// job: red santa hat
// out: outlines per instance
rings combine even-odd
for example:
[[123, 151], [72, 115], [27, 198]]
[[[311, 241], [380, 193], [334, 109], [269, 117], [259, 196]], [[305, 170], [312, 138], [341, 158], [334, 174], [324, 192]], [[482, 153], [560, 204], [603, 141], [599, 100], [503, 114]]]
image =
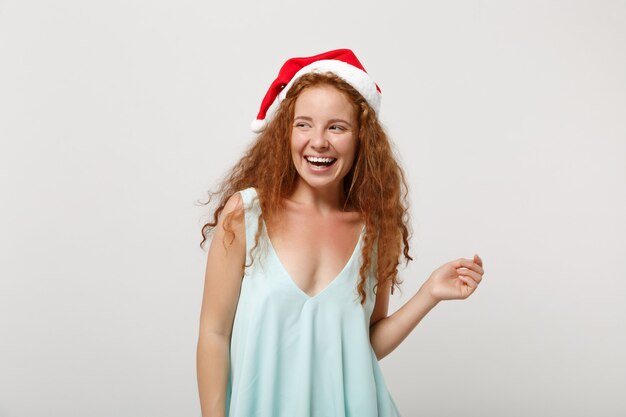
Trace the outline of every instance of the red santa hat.
[[377, 84], [373, 81], [353, 52], [349, 49], [338, 49], [307, 57], [301, 57], [288, 59], [281, 68], [277, 77], [272, 83], [263, 100], [257, 118], [251, 124], [252, 131], [259, 133], [266, 127], [269, 120], [271, 119], [294, 82], [302, 75], [312, 72], [332, 72], [354, 87], [365, 99], [372, 109], [377, 113], [379, 112], [381, 97], [381, 91]]

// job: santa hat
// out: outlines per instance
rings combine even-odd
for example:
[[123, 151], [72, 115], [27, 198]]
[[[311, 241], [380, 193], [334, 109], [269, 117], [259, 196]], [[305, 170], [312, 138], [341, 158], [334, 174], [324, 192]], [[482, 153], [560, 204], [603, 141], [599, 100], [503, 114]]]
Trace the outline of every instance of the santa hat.
[[272, 83], [263, 100], [257, 118], [251, 124], [251, 129], [257, 133], [261, 132], [267, 125], [294, 82], [302, 75], [313, 72], [332, 72], [354, 87], [365, 99], [373, 110], [378, 114], [381, 98], [381, 91], [377, 84], [373, 81], [355, 55], [350, 49], [337, 49], [309, 57], [301, 57], [288, 59], [281, 68], [277, 77]]

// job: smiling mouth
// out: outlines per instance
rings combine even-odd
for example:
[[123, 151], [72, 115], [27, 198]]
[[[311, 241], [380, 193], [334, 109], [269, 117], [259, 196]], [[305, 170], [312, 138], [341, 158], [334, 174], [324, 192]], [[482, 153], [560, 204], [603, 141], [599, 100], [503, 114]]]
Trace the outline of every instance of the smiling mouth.
[[317, 167], [327, 167], [332, 165], [336, 162], [337, 158], [322, 158], [306, 156], [303, 158], [310, 164]]

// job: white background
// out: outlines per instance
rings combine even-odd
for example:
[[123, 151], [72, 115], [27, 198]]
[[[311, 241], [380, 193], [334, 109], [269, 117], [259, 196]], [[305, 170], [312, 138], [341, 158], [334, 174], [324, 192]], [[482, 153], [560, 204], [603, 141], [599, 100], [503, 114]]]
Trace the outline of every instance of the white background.
[[448, 1], [385, 3], [370, 1], [267, 2], [151, 1], [0, 1], [0, 416], [199, 416], [195, 355], [206, 255], [198, 246], [208, 209], [199, 204], [254, 138], [248, 128], [268, 87], [286, 58], [351, 47], [384, 93], [380, 117], [390, 135], [409, 180], [413, 234], [410, 250], [415, 261], [399, 271], [404, 287], [391, 298], [390, 314], [411, 298], [433, 270], [446, 261], [481, 254], [486, 272], [478, 291], [467, 300], [441, 302], [381, 364], [389, 388], [403, 416], [626, 416], [626, 177], [626, 1]]

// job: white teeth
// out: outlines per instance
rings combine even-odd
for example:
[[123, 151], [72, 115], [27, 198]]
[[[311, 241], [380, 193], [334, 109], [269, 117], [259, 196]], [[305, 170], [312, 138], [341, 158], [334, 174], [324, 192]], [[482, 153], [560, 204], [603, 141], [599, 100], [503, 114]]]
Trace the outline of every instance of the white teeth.
[[335, 158], [326, 158], [316, 157], [306, 156], [305, 158], [309, 161], [314, 162], [318, 162], [329, 163], [335, 160]]

